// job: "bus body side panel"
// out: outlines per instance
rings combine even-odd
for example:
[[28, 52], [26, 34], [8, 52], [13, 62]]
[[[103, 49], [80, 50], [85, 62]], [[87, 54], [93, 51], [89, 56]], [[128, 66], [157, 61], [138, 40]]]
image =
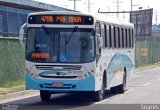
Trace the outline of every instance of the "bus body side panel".
[[128, 57], [129, 56], [127, 56], [123, 54], [115, 54], [115, 55], [111, 61], [109, 66], [107, 70], [108, 76], [108, 84], [110, 84], [111, 80], [114, 80], [114, 86], [116, 86], [122, 84], [124, 71], [124, 67], [126, 67], [126, 69], [127, 77], [129, 78], [133, 65], [131, 61]]
[[[99, 60], [99, 64], [97, 65], [102, 65], [102, 68], [101, 73], [99, 69], [99, 79], [102, 79], [103, 78], [103, 74], [105, 70], [106, 72], [106, 76], [107, 80], [106, 85], [107, 83], [107, 88], [105, 89], [109, 90], [112, 87], [122, 84], [123, 82], [124, 69], [126, 66], [127, 76], [127, 82], [130, 77], [133, 70], [134, 65], [134, 61], [132, 60], [134, 60], [133, 49], [125, 49], [121, 50], [115, 49], [106, 49], [108, 48], [104, 49], [103, 50], [102, 54]], [[99, 90], [102, 82], [100, 82], [96, 81], [96, 86], [97, 84], [96, 88], [98, 88], [95, 90]], [[100, 67], [101, 66], [97, 67], [97, 72], [99, 67], [100, 69]], [[98, 79], [97, 77], [96, 79]], [[129, 52], [131, 53], [128, 53]]]

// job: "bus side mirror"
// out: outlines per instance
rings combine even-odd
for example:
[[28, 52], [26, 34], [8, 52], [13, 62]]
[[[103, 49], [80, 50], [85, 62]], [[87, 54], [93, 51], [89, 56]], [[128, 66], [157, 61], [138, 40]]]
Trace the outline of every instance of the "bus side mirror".
[[103, 41], [101, 36], [99, 35], [101, 34], [97, 34], [96, 36], [97, 40], [97, 55], [101, 55], [101, 49], [103, 45]]
[[22, 25], [19, 32], [19, 40], [23, 48], [25, 47], [24, 44], [23, 40], [24, 42], [25, 30], [27, 26], [27, 23], [26, 23]]

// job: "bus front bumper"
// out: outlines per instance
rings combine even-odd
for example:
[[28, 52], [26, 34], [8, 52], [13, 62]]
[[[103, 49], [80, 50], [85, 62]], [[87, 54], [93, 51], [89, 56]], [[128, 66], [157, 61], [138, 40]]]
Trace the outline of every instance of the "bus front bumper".
[[[26, 84], [26, 89], [44, 90], [46, 90], [54, 92], [69, 92], [84, 91], [95, 91], [95, 80], [93, 76], [92, 75], [88, 75], [85, 79], [69, 80], [57, 80], [41, 79], [37, 79], [32, 77], [28, 74], [26, 74], [25, 79], [26, 81], [25, 86]], [[54, 83], [60, 84], [64, 84], [63, 85], [57, 86], [54, 85]]]

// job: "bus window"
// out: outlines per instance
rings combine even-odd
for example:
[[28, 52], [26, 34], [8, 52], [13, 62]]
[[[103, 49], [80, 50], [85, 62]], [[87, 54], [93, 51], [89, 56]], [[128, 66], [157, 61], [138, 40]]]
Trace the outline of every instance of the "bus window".
[[114, 41], [114, 48], [116, 48], [116, 27], [114, 25], [113, 30], [114, 35], [113, 33], [114, 37], [112, 38], [114, 38], [113, 43]]
[[132, 38], [132, 49], [134, 46], [134, 32], [132, 28], [131, 32]]
[[125, 39], [126, 43], [126, 48], [128, 48], [128, 31], [129, 30], [125, 29], [125, 35], [126, 41]]
[[112, 40], [112, 28], [113, 27], [109, 26], [109, 40], [110, 44], [109, 47], [112, 48], [112, 43], [113, 45]]
[[104, 42], [106, 48], [107, 46], [107, 34], [106, 25], [104, 25]]
[[123, 30], [124, 34], [123, 32], [124, 38], [124, 48], [126, 48], [126, 29], [124, 28]]
[[100, 24], [99, 22], [96, 22], [96, 34], [99, 34], [100, 35], [101, 31], [100, 33], [101, 29]]
[[103, 47], [107, 46], [106, 45], [105, 40], [106, 42], [105, 38], [106, 34], [106, 29], [104, 28], [106, 28], [104, 24], [101, 24], [101, 36], [103, 40]]
[[120, 48], [120, 41], [121, 43], [120, 36], [121, 38], [120, 33], [120, 28], [118, 26], [117, 30], [118, 28], [118, 33], [117, 34], [118, 40], [117, 38], [118, 42], [118, 46], [116, 47]]
[[131, 48], [131, 41], [132, 43], [131, 34], [131, 29], [129, 29], [129, 48]]
[[122, 38], [121, 36], [122, 40], [122, 48], [124, 48], [124, 30], [125, 29], [121, 28], [121, 34]]
[[109, 31], [109, 27], [110, 26], [106, 25], [106, 47], [108, 47], [109, 49], [110, 45], [110, 40]]

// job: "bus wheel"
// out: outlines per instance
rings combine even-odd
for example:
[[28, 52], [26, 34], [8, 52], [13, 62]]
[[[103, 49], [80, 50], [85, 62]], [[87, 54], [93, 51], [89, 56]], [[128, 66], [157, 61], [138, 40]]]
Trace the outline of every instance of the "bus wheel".
[[105, 87], [104, 83], [105, 85], [105, 80], [103, 80], [102, 86], [100, 90], [95, 92], [94, 93], [94, 101], [97, 101], [95, 102], [99, 101], [103, 100], [103, 99], [105, 95]]
[[118, 86], [118, 89], [119, 93], [124, 93], [126, 90], [126, 82], [127, 78], [126, 71], [123, 76], [123, 83], [122, 84]]
[[40, 96], [42, 101], [49, 101], [51, 96], [51, 93], [49, 91], [41, 90], [40, 91]]

